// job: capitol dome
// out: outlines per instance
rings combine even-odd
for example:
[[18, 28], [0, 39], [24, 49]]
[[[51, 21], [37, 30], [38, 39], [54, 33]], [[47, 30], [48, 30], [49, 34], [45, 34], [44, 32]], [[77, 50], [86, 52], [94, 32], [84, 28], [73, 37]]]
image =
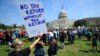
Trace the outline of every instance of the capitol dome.
[[52, 21], [48, 23], [48, 28], [55, 29], [61, 29], [59, 28], [67, 29], [73, 27], [74, 21], [73, 20], [69, 20], [68, 16], [67, 16], [66, 12], [63, 8], [63, 5], [62, 8], [59, 13], [58, 18], [57, 20]]
[[67, 18], [66, 12], [63, 8], [63, 7], [62, 5], [62, 10], [59, 12], [58, 19]]

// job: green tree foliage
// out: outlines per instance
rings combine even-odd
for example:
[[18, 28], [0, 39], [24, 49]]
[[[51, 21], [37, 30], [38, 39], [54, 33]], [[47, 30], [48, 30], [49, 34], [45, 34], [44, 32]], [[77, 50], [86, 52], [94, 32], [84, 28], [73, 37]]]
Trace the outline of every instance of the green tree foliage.
[[13, 28], [16, 28], [18, 26], [15, 24], [13, 24]]
[[12, 29], [17, 28], [21, 28], [25, 29], [25, 28], [24, 24], [19, 26], [15, 25], [17, 24], [10, 25], [6, 25], [2, 23], [0, 23], [0, 29]]
[[100, 30], [100, 19], [98, 19], [94, 21], [97, 23], [95, 24]]
[[88, 24], [87, 20], [78, 20], [74, 22], [74, 26], [76, 27], [79, 26], [87, 26]]
[[0, 23], [0, 29], [6, 29], [6, 26], [4, 24]]
[[6, 25], [2, 23], [0, 23], [0, 29], [12, 29], [14, 27]]

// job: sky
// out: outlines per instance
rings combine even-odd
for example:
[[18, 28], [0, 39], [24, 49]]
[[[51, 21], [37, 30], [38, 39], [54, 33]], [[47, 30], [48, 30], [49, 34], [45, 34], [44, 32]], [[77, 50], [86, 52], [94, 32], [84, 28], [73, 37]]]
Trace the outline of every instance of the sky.
[[[68, 19], [71, 19], [76, 20], [88, 17], [100, 17], [100, 0], [38, 0], [43, 4], [44, 10], [44, 16], [47, 22], [55, 20], [58, 18], [58, 15], [61, 10], [63, 4], [63, 6], [65, 11], [66, 11]], [[0, 0], [0, 23], [5, 23], [3, 24], [10, 25], [15, 24], [20, 25], [24, 23], [23, 21], [24, 21], [23, 17], [22, 17], [18, 8], [17, 3], [15, 0]], [[33, 0], [32, 0], [33, 2], [35, 1]]]

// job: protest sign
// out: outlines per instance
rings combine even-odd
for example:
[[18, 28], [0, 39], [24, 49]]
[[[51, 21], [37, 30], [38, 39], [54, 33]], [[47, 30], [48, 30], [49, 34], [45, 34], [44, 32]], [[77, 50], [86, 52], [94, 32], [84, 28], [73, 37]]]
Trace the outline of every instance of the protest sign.
[[24, 0], [20, 2], [20, 0], [18, 2], [18, 7], [20, 10], [22, 16], [25, 22], [24, 26], [25, 24], [25, 28], [27, 32], [29, 37], [32, 37], [38, 35], [40, 33], [46, 33], [47, 31], [46, 23], [43, 13], [44, 15], [44, 9], [41, 3], [41, 2], [36, 1], [34, 2], [35, 1]]

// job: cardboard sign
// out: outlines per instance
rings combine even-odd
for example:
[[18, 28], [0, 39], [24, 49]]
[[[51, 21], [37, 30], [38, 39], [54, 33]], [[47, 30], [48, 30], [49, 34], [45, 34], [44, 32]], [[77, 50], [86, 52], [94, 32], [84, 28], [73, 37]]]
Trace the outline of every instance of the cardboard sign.
[[[34, 1], [36, 2], [32, 1], [34, 2], [28, 0], [27, 2], [26, 0], [22, 2], [18, 2], [18, 8], [20, 9], [21, 13], [22, 16], [25, 22], [25, 24], [24, 24], [29, 37], [30, 37], [30, 38], [39, 34], [40, 33], [46, 33], [47, 31], [46, 23], [43, 13], [44, 15], [44, 9], [41, 3], [41, 2], [36, 1], [38, 2]], [[20, 1], [21, 0], [19, 0], [19, 1]]]

